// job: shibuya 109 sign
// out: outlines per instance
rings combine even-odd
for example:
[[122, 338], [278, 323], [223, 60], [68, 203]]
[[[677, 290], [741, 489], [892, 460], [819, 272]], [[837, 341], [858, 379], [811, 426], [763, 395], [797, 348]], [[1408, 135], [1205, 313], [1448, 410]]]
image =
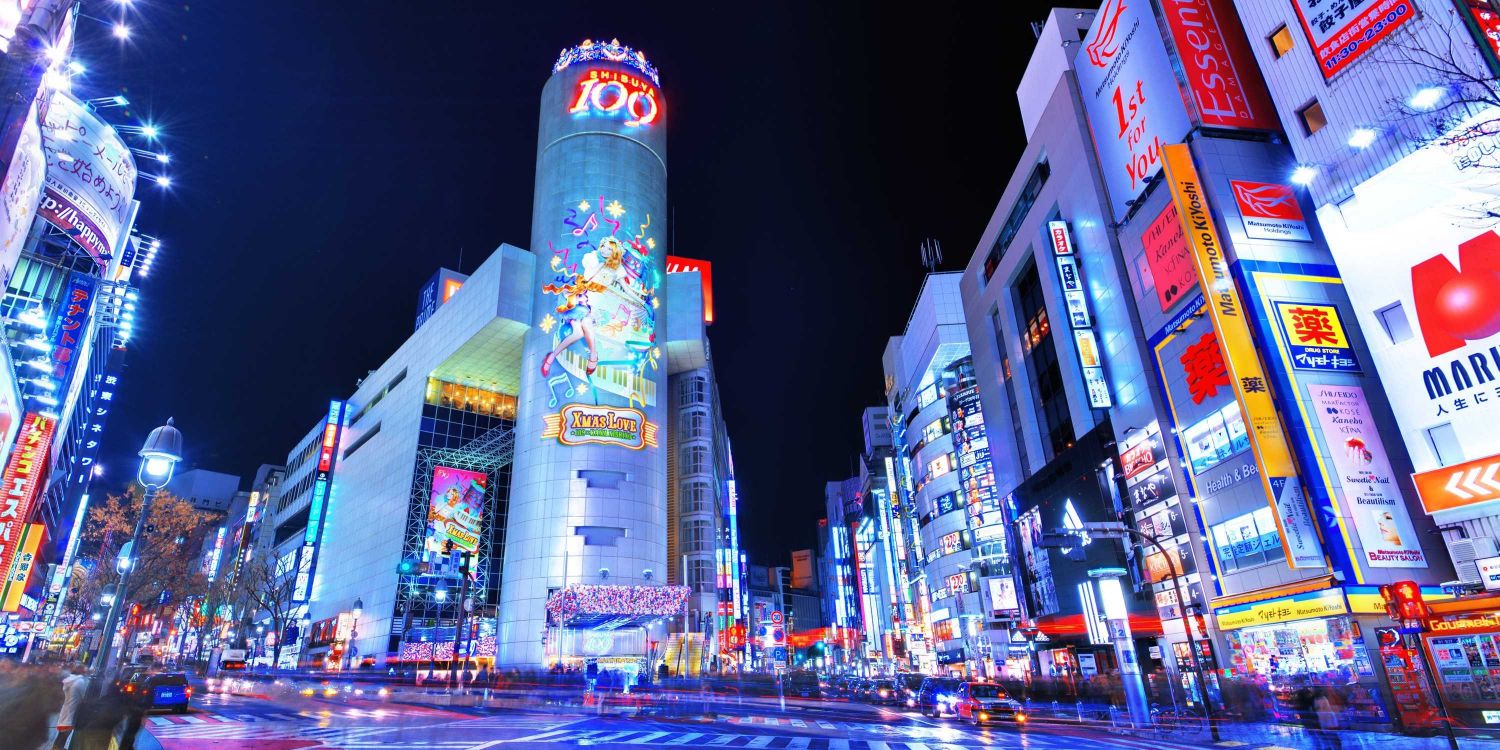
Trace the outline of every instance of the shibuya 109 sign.
[[621, 119], [626, 126], [634, 127], [649, 125], [656, 121], [661, 111], [657, 92], [654, 86], [642, 76], [615, 70], [596, 69], [588, 71], [577, 84], [576, 95], [568, 111], [573, 115], [604, 116]]
[[[1478, 160], [1500, 147], [1500, 135], [1484, 135], [1457, 142], [1442, 141], [1422, 148], [1354, 189], [1353, 199], [1319, 210], [1319, 217], [1385, 390], [1417, 473], [1500, 454], [1500, 432], [1493, 427], [1500, 418], [1500, 237], [1488, 222], [1475, 221], [1474, 207], [1493, 201], [1499, 193], [1491, 170]], [[1446, 496], [1446, 488], [1423, 487], [1422, 498], [1429, 508], [1455, 508], [1453, 501], [1476, 501], [1473, 497]], [[1460, 129], [1498, 113], [1490, 109]]]
[[39, 214], [85, 249], [102, 269], [122, 250], [130, 224], [137, 171], [132, 153], [112, 127], [99, 118], [82, 102], [65, 92], [57, 91], [52, 94], [42, 118], [42, 145], [46, 158], [45, 178]]

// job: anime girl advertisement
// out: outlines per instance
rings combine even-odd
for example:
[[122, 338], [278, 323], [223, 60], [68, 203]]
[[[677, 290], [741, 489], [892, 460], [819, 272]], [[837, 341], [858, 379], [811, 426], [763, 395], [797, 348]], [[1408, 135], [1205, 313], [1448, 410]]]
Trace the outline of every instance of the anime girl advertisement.
[[486, 473], [469, 471], [442, 466], [436, 466], [431, 487], [425, 551], [431, 555], [442, 555], [447, 542], [451, 541], [455, 550], [477, 552], [481, 527], [484, 498], [487, 486]]
[[543, 275], [543, 298], [549, 306], [538, 325], [550, 337], [551, 347], [538, 366], [551, 394], [549, 405], [555, 407], [562, 401], [596, 406], [653, 407], [657, 399], [655, 375], [662, 355], [656, 340], [662, 260], [653, 235], [651, 216], [633, 216], [621, 202], [600, 197], [565, 207], [558, 237], [551, 245], [550, 273]]

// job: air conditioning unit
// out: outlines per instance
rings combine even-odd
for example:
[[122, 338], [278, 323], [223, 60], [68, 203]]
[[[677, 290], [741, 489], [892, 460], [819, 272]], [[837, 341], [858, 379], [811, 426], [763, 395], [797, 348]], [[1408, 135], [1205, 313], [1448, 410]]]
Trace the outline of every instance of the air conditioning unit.
[[1449, 540], [1448, 549], [1460, 582], [1471, 584], [1481, 583], [1476, 560], [1500, 555], [1500, 546], [1494, 538], [1481, 537]]

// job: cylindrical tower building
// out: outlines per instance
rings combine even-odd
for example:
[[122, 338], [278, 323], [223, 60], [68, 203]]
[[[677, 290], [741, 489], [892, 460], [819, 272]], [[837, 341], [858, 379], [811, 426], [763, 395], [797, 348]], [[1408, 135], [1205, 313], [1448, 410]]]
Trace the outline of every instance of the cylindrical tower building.
[[[498, 664], [535, 667], [544, 664], [548, 595], [572, 584], [654, 585], [666, 580], [665, 354], [657, 334], [665, 335], [664, 260], [667, 253], [666, 111], [656, 72], [643, 55], [617, 42], [586, 41], [563, 52], [542, 92], [531, 243], [538, 260], [533, 286], [532, 328], [525, 342], [500, 608]], [[629, 653], [628, 634], [605, 633], [588, 638], [591, 653]]]

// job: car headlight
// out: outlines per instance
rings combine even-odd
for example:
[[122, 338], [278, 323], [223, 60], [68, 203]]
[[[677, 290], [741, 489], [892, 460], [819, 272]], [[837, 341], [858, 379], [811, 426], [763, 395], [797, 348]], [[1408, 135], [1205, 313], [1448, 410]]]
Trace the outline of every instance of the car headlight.
[[990, 717], [987, 712], [981, 712], [977, 715], [980, 721], [988, 721]]

